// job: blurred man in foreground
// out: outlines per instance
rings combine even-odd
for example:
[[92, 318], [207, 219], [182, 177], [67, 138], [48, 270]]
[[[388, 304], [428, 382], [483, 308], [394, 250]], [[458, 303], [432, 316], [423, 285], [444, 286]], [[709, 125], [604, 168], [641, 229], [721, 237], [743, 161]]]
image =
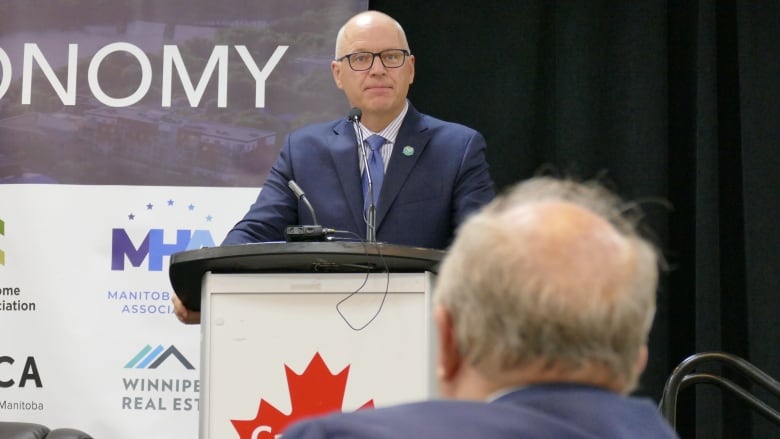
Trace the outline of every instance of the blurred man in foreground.
[[647, 340], [654, 314], [660, 257], [653, 245], [638, 234], [635, 222], [619, 199], [598, 185], [540, 177], [521, 183], [463, 224], [441, 267], [435, 291], [434, 319], [438, 332], [437, 375], [443, 399], [310, 419], [291, 425], [283, 435], [284, 439], [317, 438], [670, 438], [677, 437], [651, 401], [627, 396], [636, 386], [647, 359]]

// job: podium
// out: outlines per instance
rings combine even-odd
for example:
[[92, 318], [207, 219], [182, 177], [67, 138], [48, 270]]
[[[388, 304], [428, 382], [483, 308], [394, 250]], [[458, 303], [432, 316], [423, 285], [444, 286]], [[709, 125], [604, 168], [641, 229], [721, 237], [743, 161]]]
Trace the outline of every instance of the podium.
[[333, 241], [327, 242], [258, 243], [193, 250], [172, 254], [169, 275], [174, 290], [188, 308], [201, 310], [200, 415], [199, 438], [274, 438], [290, 423], [302, 418], [333, 411], [353, 411], [429, 398], [436, 394], [432, 365], [435, 340], [431, 318], [431, 292], [443, 251], [389, 244]]

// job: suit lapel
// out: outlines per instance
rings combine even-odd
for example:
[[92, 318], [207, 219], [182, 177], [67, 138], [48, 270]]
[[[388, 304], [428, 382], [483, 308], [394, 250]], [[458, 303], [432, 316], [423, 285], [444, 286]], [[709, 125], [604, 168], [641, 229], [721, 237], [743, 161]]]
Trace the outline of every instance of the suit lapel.
[[331, 154], [338, 177], [349, 206], [350, 212], [357, 226], [357, 230], [365, 230], [365, 223], [362, 210], [363, 202], [362, 186], [359, 168], [357, 162], [357, 142], [352, 125], [344, 120], [335, 124], [333, 133], [327, 138], [327, 143], [330, 147]]
[[[377, 229], [381, 227], [382, 222], [393, 203], [429, 141], [431, 136], [427, 126], [423, 121], [423, 116], [410, 105], [407, 114], [401, 126], [393, 148], [392, 153], [384, 179], [378, 201], [377, 218]], [[406, 147], [407, 152], [403, 153]]]

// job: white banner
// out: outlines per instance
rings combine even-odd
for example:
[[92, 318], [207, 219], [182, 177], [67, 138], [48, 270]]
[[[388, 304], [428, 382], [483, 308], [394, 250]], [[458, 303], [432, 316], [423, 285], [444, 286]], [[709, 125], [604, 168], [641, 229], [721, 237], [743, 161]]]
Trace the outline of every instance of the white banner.
[[243, 1], [172, 0], [167, 2], [78, 0], [66, 2], [5, 1], [0, 8], [0, 323], [0, 420], [35, 422], [54, 428], [78, 428], [100, 439], [150, 438], [191, 439], [198, 436], [200, 327], [181, 325], [172, 314], [168, 256], [178, 251], [217, 245], [254, 200], [287, 133], [303, 124], [342, 117], [349, 105], [333, 83], [329, 67], [338, 28], [352, 15], [367, 8], [367, 0]]
[[3, 346], [0, 361], [0, 380], [3, 385], [0, 412], [3, 420], [16, 420], [79, 428], [99, 438], [166, 437], [197, 438], [199, 377], [199, 326], [183, 326], [172, 314], [170, 284], [167, 271], [169, 254], [192, 247], [217, 243], [256, 196], [256, 189], [236, 188], [33, 185], [0, 185], [4, 230], [0, 243], [6, 259], [1, 269]]

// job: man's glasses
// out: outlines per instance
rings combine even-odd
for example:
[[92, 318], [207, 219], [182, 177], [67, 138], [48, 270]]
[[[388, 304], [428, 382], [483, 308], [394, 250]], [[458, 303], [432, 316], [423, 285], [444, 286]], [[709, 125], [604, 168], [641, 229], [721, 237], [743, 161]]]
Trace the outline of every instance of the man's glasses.
[[389, 49], [379, 52], [353, 52], [335, 60], [340, 62], [346, 59], [352, 70], [359, 71], [363, 71], [371, 69], [375, 58], [378, 57], [385, 68], [397, 68], [403, 65], [406, 57], [410, 55], [409, 50], [399, 49]]

